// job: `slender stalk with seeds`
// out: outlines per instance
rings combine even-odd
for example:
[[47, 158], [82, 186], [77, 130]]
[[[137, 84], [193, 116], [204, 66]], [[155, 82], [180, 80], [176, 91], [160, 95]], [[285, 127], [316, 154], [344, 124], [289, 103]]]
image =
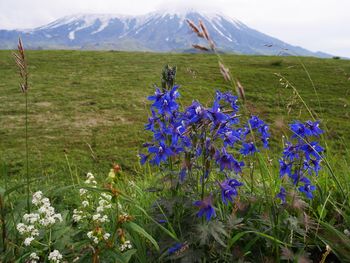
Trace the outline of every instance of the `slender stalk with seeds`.
[[29, 181], [29, 165], [28, 142], [28, 88], [29, 90], [28, 77], [29, 73], [28, 72], [28, 67], [21, 38], [19, 38], [17, 51], [13, 53], [14, 58], [19, 71], [20, 79], [20, 86], [21, 90], [25, 95], [25, 138], [26, 172], [26, 180], [27, 202], [27, 208], [29, 214], [30, 212], [30, 205], [29, 198], [30, 200]]
[[200, 38], [202, 38], [206, 40], [209, 46], [210, 47], [201, 46], [203, 45], [193, 44], [192, 47], [201, 51], [211, 51], [217, 56], [219, 65], [220, 72], [224, 78], [226, 82], [229, 82], [233, 88], [235, 88], [237, 93], [242, 100], [244, 106], [245, 102], [245, 97], [244, 88], [237, 78], [234, 78], [227, 67], [224, 65], [223, 58], [222, 58], [217, 50], [214, 42], [210, 36], [208, 31], [204, 23], [200, 20], [199, 22], [199, 26], [197, 27], [194, 22], [188, 19], [186, 20], [193, 33], [194, 33]]

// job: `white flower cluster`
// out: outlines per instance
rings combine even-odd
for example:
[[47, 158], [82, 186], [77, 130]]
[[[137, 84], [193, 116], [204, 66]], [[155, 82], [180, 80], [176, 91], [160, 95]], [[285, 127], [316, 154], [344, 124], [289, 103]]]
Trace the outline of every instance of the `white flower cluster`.
[[92, 173], [88, 173], [87, 176], [87, 180], [84, 182], [87, 184], [91, 184], [96, 185], [97, 183]]
[[29, 257], [29, 261], [27, 262], [32, 263], [37, 263], [40, 258], [39, 257], [35, 252], [32, 252]]
[[[81, 207], [78, 209], [74, 209], [72, 218], [74, 222], [79, 222], [83, 221], [88, 223], [88, 227], [91, 228], [91, 220], [95, 228], [87, 233], [88, 238], [92, 240], [93, 243], [98, 244], [102, 240], [108, 240], [110, 234], [104, 231], [101, 225], [102, 224], [110, 221], [106, 213], [108, 209], [111, 209], [112, 207], [111, 201], [112, 197], [109, 193], [101, 193], [98, 199], [90, 192], [86, 189], [81, 188], [83, 189], [79, 189], [79, 193], [81, 198]], [[91, 187], [96, 187], [97, 183], [92, 173], [88, 173], [85, 182], [87, 184]]]
[[72, 217], [74, 222], [78, 222], [82, 220], [84, 218], [85, 218], [84, 212], [80, 210], [74, 209], [73, 211], [73, 215]]
[[51, 252], [50, 253], [48, 257], [49, 261], [57, 263], [61, 262], [60, 261], [63, 257], [58, 250], [55, 250]]
[[51, 226], [57, 222], [62, 222], [62, 217], [60, 213], [55, 213], [55, 209], [51, 206], [49, 198], [44, 197], [42, 191], [34, 192], [32, 199], [32, 203], [37, 207], [36, 213], [31, 213], [23, 215], [23, 221], [26, 223], [21, 223], [17, 224], [17, 229], [20, 234], [26, 236], [24, 243], [25, 246], [29, 246], [35, 238], [37, 236], [39, 236], [39, 229], [45, 227]]
[[128, 240], [127, 240], [122, 244], [121, 244], [119, 248], [121, 252], [125, 251], [132, 248], [132, 245], [130, 241]]
[[101, 238], [104, 240], [108, 240], [110, 236], [110, 234], [108, 233], [104, 233], [102, 236], [102, 233], [98, 233], [94, 231], [89, 231], [87, 234], [88, 238], [92, 240], [95, 244], [98, 244]]

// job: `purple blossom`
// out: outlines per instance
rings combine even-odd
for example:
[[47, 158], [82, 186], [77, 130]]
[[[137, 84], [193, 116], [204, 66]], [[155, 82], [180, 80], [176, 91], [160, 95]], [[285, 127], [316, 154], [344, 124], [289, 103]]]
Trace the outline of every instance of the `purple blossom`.
[[193, 202], [195, 203], [193, 204], [199, 208], [198, 214], [197, 212], [197, 217], [200, 217], [205, 216], [207, 221], [210, 221], [210, 219], [216, 216], [216, 213], [214, 208], [212, 204], [212, 195], [210, 195], [208, 196], [202, 200]]
[[151, 160], [151, 164], [158, 165], [161, 163], [159, 162], [165, 162], [169, 156], [173, 155], [173, 153], [170, 148], [163, 143], [164, 142], [159, 142], [159, 145], [150, 146], [148, 149], [148, 150], [150, 154], [154, 154], [154, 158]]
[[313, 196], [312, 192], [316, 190], [316, 187], [312, 185], [307, 183], [302, 186], [301, 186], [298, 188], [300, 192], [303, 192], [306, 196], [307, 198], [312, 199], [313, 197]]
[[219, 151], [216, 152], [216, 161], [220, 166], [220, 170], [222, 171], [225, 169], [233, 171], [236, 173], [240, 173], [242, 172], [242, 168], [240, 167], [244, 166], [244, 163], [242, 162], [238, 162], [231, 154], [227, 153], [226, 148], [223, 147], [221, 153], [221, 155]]
[[258, 151], [253, 142], [251, 142], [247, 143], [243, 142], [242, 147], [240, 150], [240, 153], [245, 156], [249, 155], [253, 155], [254, 153]]
[[281, 203], [285, 203], [286, 201], [286, 192], [285, 188], [281, 187], [280, 190], [280, 192], [275, 196], [278, 198], [283, 202]]
[[237, 191], [237, 187], [239, 187], [243, 185], [244, 184], [235, 179], [228, 178], [221, 183], [219, 183], [221, 190], [222, 202], [227, 205], [228, 204], [228, 200], [231, 202], [233, 202], [233, 197], [237, 196], [238, 192]]
[[168, 251], [168, 255], [171, 255], [181, 250], [183, 246], [183, 244], [181, 243], [176, 243], [176, 244], [169, 248]]

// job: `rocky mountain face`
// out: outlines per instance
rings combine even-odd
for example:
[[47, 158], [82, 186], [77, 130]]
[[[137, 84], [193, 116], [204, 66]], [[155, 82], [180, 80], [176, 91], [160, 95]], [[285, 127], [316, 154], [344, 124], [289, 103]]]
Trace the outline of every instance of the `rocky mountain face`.
[[22, 37], [27, 48], [34, 49], [72, 49], [105, 50], [143, 51], [166, 52], [193, 52], [192, 44], [199, 42], [198, 38], [190, 31], [185, 19], [190, 19], [196, 23], [200, 20], [204, 22], [211, 36], [220, 51], [232, 53], [259, 55], [292, 55], [330, 57], [330, 55], [319, 52], [312, 52], [300, 47], [290, 45], [282, 41], [257, 31], [237, 20], [218, 13], [211, 14], [189, 11], [184, 13], [156, 12], [140, 16], [129, 16], [109, 14], [80, 14], [61, 18], [49, 24], [29, 30], [0, 30], [0, 49], [10, 49], [15, 48], [18, 36]]

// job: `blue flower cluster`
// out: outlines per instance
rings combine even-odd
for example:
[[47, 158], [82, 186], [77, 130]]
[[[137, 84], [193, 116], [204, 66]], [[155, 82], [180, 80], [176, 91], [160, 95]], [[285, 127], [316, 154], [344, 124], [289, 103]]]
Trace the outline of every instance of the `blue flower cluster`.
[[[311, 122], [313, 121], [307, 121], [304, 123], [297, 121], [289, 125], [293, 134], [291, 138], [295, 143], [288, 141], [283, 150], [283, 157], [279, 160], [280, 168], [280, 177], [282, 178], [286, 175], [291, 179], [294, 186], [298, 187], [299, 191], [305, 194], [307, 198], [312, 199], [313, 197], [313, 192], [317, 188], [312, 185], [310, 179], [306, 176], [314, 174], [317, 176], [321, 168], [320, 164], [322, 160], [322, 156], [324, 149], [320, 146], [318, 142], [312, 139], [319, 137], [323, 132], [319, 127], [319, 121]], [[279, 193], [277, 196], [284, 203], [286, 200], [286, 191], [282, 186]]]
[[[147, 154], [140, 154], [142, 165], [147, 161], [153, 165], [157, 165], [175, 163], [179, 164], [179, 182], [183, 184], [189, 171], [195, 167], [203, 173], [201, 178], [202, 182], [206, 180], [216, 166], [228, 178], [219, 184], [223, 203], [233, 202], [238, 193], [238, 187], [242, 185], [238, 180], [229, 178], [227, 173], [241, 174], [245, 163], [240, 158], [259, 152], [257, 144], [261, 141], [262, 147], [268, 147], [269, 132], [267, 124], [256, 116], [251, 116], [246, 125], [241, 125], [238, 113], [237, 97], [228, 92], [223, 93], [216, 91], [214, 101], [211, 107], [206, 107], [197, 101], [193, 101], [191, 105], [181, 111], [177, 100], [180, 95], [178, 91], [179, 86], [175, 85], [170, 89], [162, 89], [156, 88], [155, 94], [147, 98], [152, 101], [151, 114], [145, 128], [153, 133], [153, 141], [143, 144], [147, 149]], [[194, 203], [199, 209], [197, 216], [205, 216], [208, 221], [215, 216], [215, 210], [212, 204], [213, 199], [212, 195], [205, 198], [202, 194], [202, 199]]]

